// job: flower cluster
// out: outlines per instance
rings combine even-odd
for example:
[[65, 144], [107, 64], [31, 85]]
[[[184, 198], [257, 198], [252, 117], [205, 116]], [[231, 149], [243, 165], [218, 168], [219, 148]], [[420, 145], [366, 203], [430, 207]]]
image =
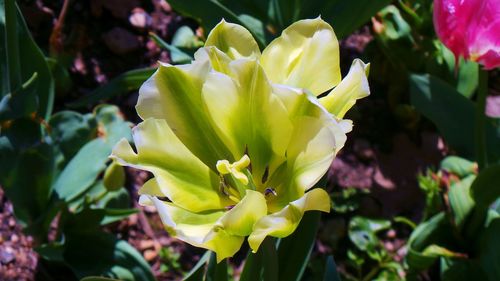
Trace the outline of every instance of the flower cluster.
[[261, 53], [250, 32], [241, 26], [222, 21], [209, 33], [204, 47], [198, 50], [192, 63], [184, 65], [161, 64], [156, 72], [141, 88], [136, 109], [143, 121], [133, 129], [134, 148], [125, 140], [119, 141], [110, 156], [121, 164], [148, 171], [154, 175], [140, 190], [140, 203], [156, 207], [167, 230], [170, 234], [190, 244], [217, 252], [218, 261], [236, 254], [246, 237], [252, 250], [256, 251], [267, 236], [285, 237], [295, 230], [305, 211], [314, 210], [328, 212], [330, 208], [329, 195], [321, 188], [312, 188], [327, 171], [337, 152], [341, 149], [352, 126], [350, 121], [341, 119], [355, 101], [369, 94], [367, 78], [368, 66], [358, 60], [354, 61], [348, 75], [341, 81], [338, 42], [331, 26], [319, 18], [296, 22], [290, 26]]

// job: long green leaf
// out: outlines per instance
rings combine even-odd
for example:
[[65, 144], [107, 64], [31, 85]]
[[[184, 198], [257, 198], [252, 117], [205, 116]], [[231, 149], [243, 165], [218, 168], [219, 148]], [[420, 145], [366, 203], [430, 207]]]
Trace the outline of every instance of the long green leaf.
[[216, 256], [215, 252], [211, 252], [209, 261], [205, 277], [205, 281], [227, 281], [228, 279], [228, 272], [227, 259], [222, 260], [220, 263], [217, 263]]
[[[416, 108], [420, 112], [434, 123], [450, 146], [457, 151], [460, 156], [470, 159], [474, 159], [474, 129], [475, 107], [473, 103], [455, 90], [454, 88], [437, 78], [430, 75], [411, 75], [410, 80], [410, 88], [411, 102]], [[487, 149], [490, 162], [494, 163], [500, 160], [500, 145], [498, 145], [500, 138], [500, 130], [498, 127], [498, 120], [490, 119], [486, 125]]]
[[313, 248], [321, 214], [315, 211], [311, 211], [305, 213], [298, 227], [293, 234], [288, 237], [284, 238], [279, 241], [278, 248], [279, 274], [279, 280], [285, 281], [300, 280], [308, 263], [311, 252]]
[[244, 267], [242, 272], [240, 276], [240, 280], [238, 281], [246, 281], [261, 280], [262, 276], [262, 268], [263, 260], [262, 251], [258, 251], [257, 253], [252, 253], [250, 250], [245, 261]]
[[155, 68], [145, 68], [128, 71], [122, 74], [115, 78], [105, 85], [95, 90], [91, 93], [72, 103], [68, 104], [69, 107], [77, 108], [86, 106], [98, 103], [99, 101], [106, 100], [118, 95], [125, 94], [131, 91], [139, 89], [140, 87], [156, 70]]
[[489, 278], [489, 280], [500, 280], [500, 240], [498, 239], [500, 231], [500, 218], [498, 218], [493, 220], [480, 238], [480, 262], [484, 271]]
[[476, 179], [472, 184], [471, 189], [471, 194], [473, 198], [477, 205], [482, 207], [487, 208], [495, 202], [500, 196], [500, 164], [495, 164], [497, 165], [490, 166], [480, 172]]
[[200, 259], [197, 263], [185, 276], [183, 280], [186, 281], [203, 281], [203, 279], [207, 263], [208, 263], [211, 255], [210, 251], [207, 251]]

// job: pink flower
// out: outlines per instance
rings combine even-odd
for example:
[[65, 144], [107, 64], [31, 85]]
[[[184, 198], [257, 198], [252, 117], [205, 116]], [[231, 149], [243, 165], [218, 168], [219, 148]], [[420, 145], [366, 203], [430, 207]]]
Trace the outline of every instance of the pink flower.
[[486, 69], [491, 69], [500, 66], [500, 0], [434, 0], [434, 23], [437, 35], [441, 40], [454, 54], [457, 60], [460, 56], [483, 64]]

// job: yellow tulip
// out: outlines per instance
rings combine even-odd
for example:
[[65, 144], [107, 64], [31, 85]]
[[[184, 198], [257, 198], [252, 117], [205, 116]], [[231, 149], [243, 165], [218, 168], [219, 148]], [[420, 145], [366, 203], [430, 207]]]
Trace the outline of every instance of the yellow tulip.
[[[368, 66], [356, 60], [347, 76], [342, 82], [340, 76], [338, 43], [332, 28], [321, 18], [296, 22], [291, 25], [261, 53], [254, 39], [244, 27], [222, 21], [211, 31], [203, 48], [197, 50], [193, 63], [184, 65], [161, 64], [157, 71], [141, 88], [136, 109], [143, 121], [133, 129], [135, 151], [126, 140], [119, 141], [110, 156], [120, 164], [148, 171], [155, 176], [140, 189], [140, 204], [156, 206], [168, 233], [190, 244], [216, 252], [218, 261], [235, 255], [246, 237], [254, 253], [267, 236], [286, 237], [296, 229], [305, 211], [314, 210], [330, 212], [330, 200], [328, 194], [322, 189], [313, 187], [327, 171], [336, 154], [343, 146], [351, 126], [350, 121], [341, 119], [356, 100], [369, 94], [366, 76]], [[331, 93], [320, 99], [316, 97], [330, 89]]]

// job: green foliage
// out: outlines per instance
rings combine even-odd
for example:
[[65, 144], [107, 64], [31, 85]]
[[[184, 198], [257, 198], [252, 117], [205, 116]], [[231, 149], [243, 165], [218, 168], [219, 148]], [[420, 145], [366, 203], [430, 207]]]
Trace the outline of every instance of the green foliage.
[[[434, 123], [450, 146], [460, 155], [469, 159], [474, 159], [475, 155], [474, 140], [474, 131], [475, 126], [474, 119], [476, 114], [476, 110], [472, 102], [460, 94], [449, 85], [438, 78], [428, 75], [411, 75], [411, 101], [415, 108]], [[486, 149], [488, 153], [490, 163], [495, 163], [500, 160], [499, 131], [499, 119], [491, 119], [486, 124]]]
[[326, 21], [331, 23], [338, 37], [342, 38], [349, 34], [368, 21], [378, 11], [390, 2], [385, 0], [381, 1], [372, 1], [366, 0], [353, 2], [344, 0], [326, 1], [317, 0], [311, 1], [293, 1], [271, 0], [247, 1], [208, 0], [198, 1], [186, 1], [177, 0], [169, 2], [176, 11], [198, 20], [206, 31], [211, 30], [223, 17], [228, 21], [245, 26], [257, 40], [261, 48], [268, 44], [272, 38], [278, 36], [283, 29], [299, 19], [314, 18], [320, 15]]
[[48, 119], [52, 112], [54, 93], [54, 82], [49, 67], [43, 54], [35, 43], [17, 6], [14, 0], [0, 0], [0, 37], [7, 39], [1, 43], [0, 52], [1, 73], [0, 78], [0, 122], [15, 118], [26, 117], [34, 113], [41, 118]]
[[[26, 232], [35, 238], [36, 251], [50, 264], [55, 263], [69, 267], [77, 279], [90, 275], [104, 275], [125, 280], [154, 280], [151, 270], [140, 254], [128, 244], [101, 230], [100, 226], [123, 219], [137, 211], [129, 208], [130, 199], [124, 185], [123, 172], [113, 173], [112, 179], [106, 179], [106, 184], [113, 189], [108, 191], [100, 178], [109, 161], [108, 157], [114, 144], [122, 138], [131, 139], [130, 124], [124, 120], [116, 106], [104, 105], [97, 107], [93, 113], [86, 114], [70, 111], [61, 111], [51, 116], [54, 94], [54, 83], [46, 59], [34, 42], [14, 1], [0, 1], [0, 35], [8, 39], [0, 45], [0, 54], [2, 70], [0, 112], [0, 184], [13, 204], [16, 217]], [[48, 243], [48, 231], [51, 223], [57, 226], [56, 238]]]
[[[496, 244], [490, 240], [493, 234], [498, 235], [497, 222], [498, 212], [489, 206], [500, 196], [494, 186], [497, 181], [494, 177], [498, 176], [498, 164], [482, 170], [476, 177], [477, 165], [472, 162], [452, 155], [441, 162], [441, 170], [434, 174], [433, 179], [437, 185], [444, 184], [443, 189], [439, 194], [442, 203], [437, 213], [420, 224], [411, 235], [408, 244], [408, 252], [406, 259], [409, 269], [410, 276], [427, 269], [439, 261], [442, 280], [469, 280], [473, 278], [479, 278], [483, 280], [497, 280], [500, 276], [494, 261], [498, 260]], [[432, 206], [435, 212], [436, 207]]]

